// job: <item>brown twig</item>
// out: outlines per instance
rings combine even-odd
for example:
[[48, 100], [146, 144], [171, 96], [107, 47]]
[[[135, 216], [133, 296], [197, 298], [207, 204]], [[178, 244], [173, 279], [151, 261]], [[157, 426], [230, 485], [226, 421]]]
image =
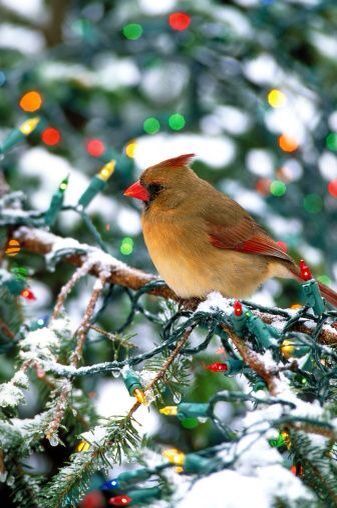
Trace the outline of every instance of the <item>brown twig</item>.
[[[82, 357], [84, 344], [90, 325], [90, 321], [94, 312], [97, 301], [103, 290], [108, 274], [103, 272], [95, 284], [81, 324], [76, 333], [77, 337], [77, 341], [75, 349], [70, 359], [70, 366], [77, 367]], [[45, 433], [47, 439], [51, 440], [58, 430], [64, 415], [72, 389], [72, 383], [68, 380], [63, 380], [59, 393], [52, 419], [49, 423]], [[63, 303], [66, 296], [79, 278], [89, 271], [89, 264], [86, 270], [77, 270], [71, 280], [71, 284], [67, 283], [61, 290], [58, 300], [58, 304], [55, 308], [53, 316], [55, 318]]]
[[264, 380], [267, 385], [269, 390], [272, 395], [277, 395], [277, 374], [272, 370], [266, 367], [264, 363], [259, 354], [249, 348], [247, 344], [228, 327], [226, 325], [222, 325], [223, 330], [229, 335], [231, 339], [241, 356], [245, 363], [250, 367]]
[[3, 322], [0, 318], [0, 329], [2, 329], [7, 336], [11, 339], [14, 339], [15, 337], [15, 335], [10, 329], [5, 322]]
[[60, 312], [68, 295], [74, 287], [78, 280], [88, 274], [90, 269], [90, 265], [83, 264], [75, 271], [67, 283], [62, 287], [57, 299], [52, 316], [52, 320], [56, 319]]
[[[176, 358], [188, 340], [193, 329], [192, 327], [188, 327], [185, 331], [181, 339], [178, 341], [176, 346], [161, 368], [152, 380], [148, 384], [145, 388], [145, 393], [152, 389], [158, 381], [162, 379], [165, 375], [168, 369], [173, 362]], [[140, 407], [140, 402], [136, 402], [131, 408], [127, 416], [131, 417], [136, 410]]]
[[82, 356], [83, 348], [87, 333], [90, 327], [90, 321], [94, 312], [95, 307], [98, 299], [102, 292], [106, 281], [107, 275], [101, 274], [100, 278], [95, 284], [93, 290], [81, 324], [77, 332], [77, 342], [75, 350], [71, 358], [71, 366], [77, 367], [80, 361]]

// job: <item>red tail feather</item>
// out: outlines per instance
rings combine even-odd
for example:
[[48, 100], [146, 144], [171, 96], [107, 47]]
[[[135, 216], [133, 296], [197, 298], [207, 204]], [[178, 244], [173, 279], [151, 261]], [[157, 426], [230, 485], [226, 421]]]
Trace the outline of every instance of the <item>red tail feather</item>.
[[337, 307], [337, 293], [327, 286], [321, 283], [319, 283], [319, 286], [321, 293], [331, 305]]

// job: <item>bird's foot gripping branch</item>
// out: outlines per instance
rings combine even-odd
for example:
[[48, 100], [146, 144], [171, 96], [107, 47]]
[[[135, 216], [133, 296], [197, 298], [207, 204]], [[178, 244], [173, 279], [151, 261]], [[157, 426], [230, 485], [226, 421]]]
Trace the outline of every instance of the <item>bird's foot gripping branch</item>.
[[[336, 311], [328, 311], [323, 302], [317, 307], [318, 294], [298, 310], [270, 308], [224, 298], [215, 292], [198, 305], [184, 307], [176, 296], [156, 277], [131, 268], [97, 248], [59, 237], [42, 229], [24, 225], [16, 228], [12, 235], [26, 252], [44, 255], [48, 269], [58, 269], [58, 263], [72, 264], [76, 269], [56, 297], [53, 313], [48, 319], [26, 319], [15, 334], [4, 321], [3, 348], [12, 348], [18, 359], [17, 371], [12, 378], [1, 386], [0, 395], [3, 418], [1, 422], [1, 477], [14, 492], [17, 499], [28, 506], [63, 507], [74, 506], [89, 490], [96, 489], [96, 494], [112, 506], [140, 505], [162, 499], [175, 504], [198, 488], [194, 481], [229, 481], [232, 477], [244, 482], [248, 475], [291, 506], [290, 490], [296, 486], [296, 501], [311, 503], [327, 497], [337, 506], [334, 448], [337, 437], [335, 391], [337, 375], [336, 331], [333, 325], [337, 317]], [[168, 422], [193, 427], [208, 422], [216, 436], [215, 444], [182, 451], [174, 447], [143, 445], [139, 422], [144, 406], [158, 410]], [[131, 395], [129, 408], [119, 417], [98, 418], [84, 382], [99, 378], [122, 380], [126, 396]], [[72, 451], [62, 468], [51, 477], [33, 478], [23, 464], [33, 451], [63, 445]], [[23, 390], [30, 385], [29, 376], [36, 376], [39, 385], [49, 392], [47, 405], [32, 418], [19, 420], [15, 412], [25, 398]], [[81, 279], [93, 275], [95, 280], [80, 322], [73, 328], [67, 315], [67, 298]], [[115, 329], [104, 329], [101, 324], [114, 298], [113, 286], [123, 289], [130, 302], [129, 314]], [[129, 332], [139, 316], [160, 329], [160, 338], [153, 347], [140, 346], [139, 352]], [[187, 395], [186, 382], [191, 375], [200, 380], [206, 375], [211, 377], [209, 384], [215, 388], [210, 396], [196, 400]], [[86, 365], [85, 351], [95, 346], [97, 340], [109, 342], [112, 346], [110, 360]], [[2, 285], [10, 298], [12, 273], [3, 269]], [[127, 469], [116, 477], [107, 472], [120, 461]], [[162, 313], [153, 310], [157, 300], [166, 306]], [[276, 493], [269, 479], [277, 477], [279, 488]], [[229, 406], [233, 416], [228, 416]]]

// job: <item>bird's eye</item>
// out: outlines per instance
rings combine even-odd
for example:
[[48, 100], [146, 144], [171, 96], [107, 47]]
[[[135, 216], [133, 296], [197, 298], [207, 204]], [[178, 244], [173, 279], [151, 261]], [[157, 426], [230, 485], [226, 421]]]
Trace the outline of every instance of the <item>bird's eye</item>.
[[163, 190], [163, 186], [161, 184], [157, 183], [152, 183], [148, 185], [147, 189], [150, 194], [150, 200], [152, 200]]

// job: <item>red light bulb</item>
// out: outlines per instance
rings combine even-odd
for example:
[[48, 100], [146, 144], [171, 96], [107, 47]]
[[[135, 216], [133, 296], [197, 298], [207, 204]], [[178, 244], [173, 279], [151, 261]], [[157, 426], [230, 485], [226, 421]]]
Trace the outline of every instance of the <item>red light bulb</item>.
[[241, 316], [243, 312], [243, 310], [242, 305], [240, 301], [236, 300], [234, 303], [233, 307], [234, 311], [234, 315], [237, 316]]
[[206, 366], [206, 369], [212, 372], [223, 372], [229, 369], [228, 368], [226, 364], [226, 363], [219, 362], [215, 362], [211, 364]]
[[308, 266], [305, 264], [304, 260], [301, 260], [299, 265], [301, 274], [301, 278], [305, 281], [308, 281], [313, 278], [310, 270]]
[[33, 292], [27, 288], [23, 290], [22, 290], [20, 294], [22, 297], [28, 300], [36, 300], [36, 298]]
[[191, 21], [191, 17], [187, 14], [183, 12], [174, 12], [169, 16], [169, 20], [168, 20], [170, 27], [174, 30], [179, 31], [183, 31], [189, 27]]
[[132, 500], [130, 497], [124, 494], [124, 495], [115, 496], [109, 499], [109, 504], [114, 506], [119, 507], [127, 506]]

